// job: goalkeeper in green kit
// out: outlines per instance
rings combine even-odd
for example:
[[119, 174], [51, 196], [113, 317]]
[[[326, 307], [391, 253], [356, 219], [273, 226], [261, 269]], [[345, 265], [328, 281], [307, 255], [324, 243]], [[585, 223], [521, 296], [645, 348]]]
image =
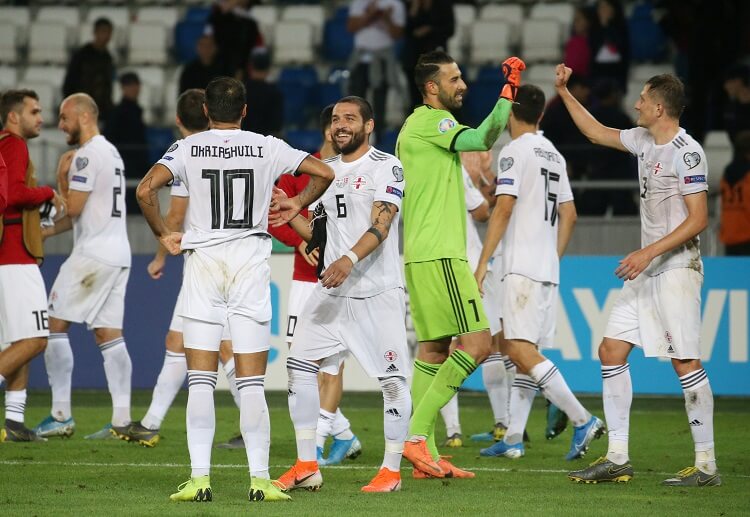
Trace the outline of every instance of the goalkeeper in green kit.
[[[416, 108], [406, 120], [398, 136], [396, 154], [402, 163], [408, 192], [403, 201], [405, 271], [413, 322], [419, 343], [412, 386], [413, 414], [403, 454], [414, 466], [414, 478], [474, 477], [473, 473], [459, 469], [438, 455], [434, 440], [434, 427], [437, 413], [454, 395], [464, 381], [491, 352], [491, 338], [479, 291], [466, 255], [466, 211], [460, 158], [457, 152], [490, 150], [506, 125], [525, 64], [519, 58], [511, 57], [502, 64], [505, 84], [494, 108], [477, 129], [458, 124], [451, 112], [461, 108], [467, 88], [457, 64], [447, 53], [438, 50], [421, 55], [415, 68], [414, 79], [423, 96], [423, 105]], [[452, 336], [458, 336], [459, 347], [448, 355]]]

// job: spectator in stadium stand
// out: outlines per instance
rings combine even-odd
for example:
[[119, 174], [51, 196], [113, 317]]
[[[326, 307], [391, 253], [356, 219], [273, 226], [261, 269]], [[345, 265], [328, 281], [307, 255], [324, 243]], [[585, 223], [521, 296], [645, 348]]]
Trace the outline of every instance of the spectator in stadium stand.
[[719, 238], [725, 246], [725, 254], [730, 256], [745, 255], [750, 255], [750, 131], [742, 131], [735, 136], [734, 143], [734, 157], [732, 162], [726, 167], [720, 184], [721, 194], [721, 222]]
[[347, 23], [347, 30], [354, 34], [354, 48], [349, 63], [350, 77], [348, 94], [364, 98], [368, 97], [368, 90], [372, 90], [374, 118], [377, 122], [374, 131], [378, 143], [385, 128], [385, 111], [388, 88], [398, 88], [398, 72], [395, 51], [395, 44], [402, 36], [406, 21], [405, 5], [399, 0], [353, 0], [350, 5]]
[[265, 135], [280, 137], [283, 124], [284, 102], [283, 94], [277, 85], [268, 81], [268, 77], [271, 65], [271, 60], [268, 50], [264, 48], [255, 48], [251, 54], [249, 78], [246, 83], [247, 101], [247, 115], [242, 121], [242, 130], [251, 131]]
[[223, 63], [219, 61], [217, 51], [217, 46], [213, 36], [207, 34], [200, 37], [196, 43], [196, 58], [186, 64], [181, 73], [179, 83], [179, 90], [178, 95], [189, 89], [205, 89], [209, 81], [218, 76], [232, 74]]
[[[401, 55], [402, 67], [406, 78], [412, 78], [418, 58], [421, 54], [440, 48], [447, 51], [447, 42], [453, 35], [455, 31], [455, 20], [452, 0], [405, 0], [406, 8], [406, 26], [404, 32], [404, 44]], [[412, 80], [407, 81], [410, 96], [407, 108], [407, 115], [411, 114], [414, 107], [422, 104], [422, 95]]]
[[258, 24], [252, 17], [250, 13], [251, 7], [257, 2], [253, 0], [219, 0], [212, 5], [207, 24], [207, 34], [213, 35], [218, 49], [218, 59], [227, 66], [229, 74], [240, 80], [245, 80], [247, 76], [247, 71], [250, 54], [253, 48], [264, 45]]
[[[593, 85], [590, 112], [595, 118], [608, 127], [627, 129], [634, 127], [634, 123], [622, 107], [622, 91], [618, 83], [612, 79], [602, 79]], [[631, 188], [624, 190], [588, 190], [581, 195], [577, 204], [580, 214], [591, 215], [602, 215], [611, 210], [612, 215], [638, 215], [638, 205], [634, 199], [635, 193]], [[594, 145], [589, 151], [589, 180], [632, 180], [636, 160], [632, 155], [613, 149]], [[632, 111], [633, 106], [626, 107]]]
[[99, 120], [106, 120], [113, 106], [112, 93], [112, 82], [115, 77], [115, 68], [112, 56], [108, 50], [107, 46], [112, 37], [113, 25], [109, 19], [101, 17], [95, 20], [93, 28], [93, 40], [84, 45], [74, 52], [68, 65], [62, 89], [63, 98], [75, 93], [87, 93], [93, 98], [99, 108], [100, 114]]
[[[555, 96], [548, 103], [539, 128], [544, 132], [544, 136], [550, 140], [565, 157], [568, 167], [569, 178], [578, 179], [588, 175], [590, 147], [588, 140], [578, 130], [559, 96]], [[587, 80], [576, 73], [569, 80], [568, 87], [573, 96], [584, 106], [589, 106], [591, 88]]]
[[591, 70], [591, 49], [589, 41], [590, 30], [593, 23], [593, 14], [590, 8], [582, 6], [576, 8], [573, 20], [571, 36], [566, 43], [564, 51], [564, 63], [568, 66], [573, 69], [575, 74], [582, 77], [589, 77]]
[[623, 8], [619, 0], [599, 0], [596, 4], [596, 20], [590, 32], [590, 42], [592, 58], [591, 76], [593, 81], [604, 78], [610, 78], [615, 79], [623, 92], [627, 91], [627, 82], [630, 60], [628, 27], [624, 14]]
[[728, 101], [725, 107], [724, 114], [724, 126], [729, 134], [731, 140], [733, 141], [738, 133], [746, 130], [750, 130], [750, 68], [746, 65], [737, 65], [729, 70], [724, 81], [724, 89], [727, 95]]
[[[133, 72], [126, 72], [119, 77], [122, 93], [122, 97], [120, 102], [112, 111], [105, 127], [104, 136], [117, 148], [124, 162], [126, 178], [141, 178], [150, 168], [146, 130], [146, 125], [143, 119], [143, 110], [138, 102], [141, 86], [139, 76]], [[132, 207], [138, 207], [134, 189], [127, 189], [126, 194], [126, 206]]]

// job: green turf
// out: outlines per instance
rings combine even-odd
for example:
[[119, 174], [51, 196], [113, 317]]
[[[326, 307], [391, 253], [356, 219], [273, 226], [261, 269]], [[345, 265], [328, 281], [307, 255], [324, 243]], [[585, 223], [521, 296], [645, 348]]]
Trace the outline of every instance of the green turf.
[[[717, 449], [724, 486], [718, 488], [674, 489], [659, 486], [659, 481], [693, 462], [692, 444], [681, 398], [636, 398], [631, 419], [631, 458], [637, 473], [628, 485], [575, 485], [566, 479], [567, 470], [584, 466], [606, 450], [606, 439], [596, 441], [586, 459], [567, 463], [563, 458], [570, 444], [571, 429], [553, 441], [544, 440], [544, 402], [538, 396], [528, 427], [531, 440], [524, 458], [517, 460], [478, 458], [478, 446], [466, 441], [461, 449], [445, 450], [457, 465], [475, 469], [478, 478], [471, 480], [411, 480], [411, 468], [404, 468], [402, 492], [390, 494], [362, 494], [358, 490], [374, 475], [383, 455], [381, 399], [379, 394], [346, 394], [342, 405], [364, 447], [363, 456], [340, 467], [323, 468], [325, 484], [320, 493], [294, 492], [292, 503], [249, 503], [246, 499], [248, 483], [244, 450], [214, 450], [212, 480], [214, 503], [170, 503], [167, 496], [190, 475], [184, 423], [185, 394], [181, 392], [163, 426], [161, 443], [153, 450], [119, 441], [88, 442], [81, 437], [98, 429], [108, 420], [110, 408], [109, 395], [103, 392], [75, 392], [73, 406], [78, 429], [72, 439], [55, 439], [39, 444], [0, 443], [0, 515], [233, 515], [252, 511], [266, 515], [417, 515], [427, 516], [461, 515], [737, 515], [750, 513], [750, 469], [748, 439], [750, 404], [747, 399], [717, 399], [715, 420]], [[283, 392], [268, 394], [272, 420], [271, 474], [278, 477], [295, 459], [293, 433]], [[486, 396], [462, 392], [460, 402], [464, 436], [490, 429], [492, 421]], [[239, 416], [227, 393], [217, 393], [217, 442], [236, 434]], [[32, 392], [28, 399], [27, 422], [31, 427], [44, 417], [50, 400], [46, 393]], [[142, 418], [150, 398], [150, 392], [135, 392], [133, 418]], [[601, 416], [601, 400], [593, 397], [583, 399], [584, 404]]]

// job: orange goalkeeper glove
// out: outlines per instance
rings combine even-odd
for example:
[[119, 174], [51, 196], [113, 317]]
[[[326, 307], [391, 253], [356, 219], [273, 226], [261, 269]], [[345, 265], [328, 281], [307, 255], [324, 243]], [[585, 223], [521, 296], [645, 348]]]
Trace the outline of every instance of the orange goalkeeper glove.
[[516, 96], [517, 89], [520, 85], [521, 81], [521, 71], [525, 70], [526, 68], [524, 61], [517, 57], [510, 57], [503, 62], [502, 67], [502, 71], [506, 82], [499, 96], [513, 102]]

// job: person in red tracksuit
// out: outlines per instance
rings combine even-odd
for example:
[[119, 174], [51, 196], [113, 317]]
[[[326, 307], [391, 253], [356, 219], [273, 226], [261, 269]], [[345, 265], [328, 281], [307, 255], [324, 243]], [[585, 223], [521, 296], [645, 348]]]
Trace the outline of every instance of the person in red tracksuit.
[[55, 191], [47, 186], [37, 187], [26, 141], [39, 135], [42, 124], [41, 110], [36, 92], [30, 90], [9, 90], [0, 95], [0, 121], [5, 129], [0, 132], [0, 154], [4, 166], [0, 166], [0, 197], [2, 208], [0, 220], [0, 343], [11, 344], [0, 353], [0, 385], [7, 383], [5, 395], [6, 419], [0, 431], [0, 441], [43, 441], [24, 425], [28, 363], [37, 355], [45, 350], [48, 336], [47, 299], [45, 285], [38, 265], [43, 257], [39, 209], [43, 203], [54, 202], [58, 213], [62, 212], [63, 206]]
[[[344, 458], [355, 458], [361, 454], [361, 444], [358, 438], [352, 433], [349, 422], [339, 408], [343, 390], [343, 364], [337, 375], [319, 374], [319, 384], [321, 405], [317, 429], [317, 444], [318, 464], [323, 465], [331, 465], [341, 463]], [[286, 342], [291, 347], [297, 320], [309, 296], [317, 282], [318, 248], [308, 255], [305, 250], [307, 243], [288, 225], [273, 227], [269, 225], [269, 232], [282, 243], [293, 248], [295, 257], [292, 284], [289, 297]], [[319, 152], [313, 155], [325, 161], [336, 154], [331, 145], [330, 127], [333, 103], [321, 111], [320, 126], [323, 137], [323, 144]], [[295, 196], [305, 188], [310, 178], [305, 175], [282, 175], [277, 186], [290, 197]], [[330, 449], [328, 458], [323, 458], [323, 450], [329, 434], [333, 436], [333, 443]], [[305, 209], [300, 214], [307, 218], [309, 210]]]

